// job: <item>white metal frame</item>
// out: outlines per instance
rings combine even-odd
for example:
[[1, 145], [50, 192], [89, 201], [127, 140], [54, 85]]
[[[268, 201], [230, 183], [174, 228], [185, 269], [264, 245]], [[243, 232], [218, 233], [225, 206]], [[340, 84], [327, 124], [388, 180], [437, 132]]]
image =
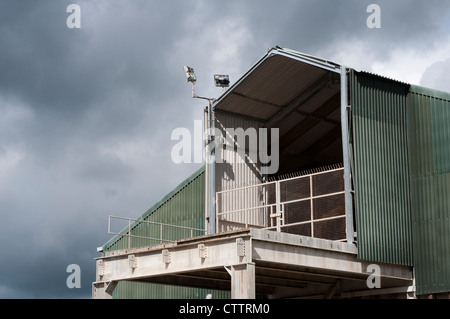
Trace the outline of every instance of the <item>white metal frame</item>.
[[[128, 237], [128, 248], [131, 248], [131, 244], [130, 239], [132, 237], [136, 238], [140, 238], [159, 241], [160, 243], [167, 242], [174, 242], [175, 240], [164, 239], [163, 232], [163, 227], [169, 227], [190, 230], [190, 238], [194, 237], [194, 232], [201, 232], [205, 235], [205, 229], [200, 229], [191, 227], [174, 225], [145, 220], [134, 219], [130, 218], [110, 215], [108, 217], [108, 234], [119, 235]], [[131, 222], [140, 222], [160, 226], [159, 234], [160, 234], [159, 238], [155, 237], [134, 235], [131, 234], [132, 227]], [[115, 219], [124, 220], [128, 221], [127, 231], [123, 230], [122, 232], [118, 233], [111, 231], [111, 219]]]
[[[247, 204], [242, 208], [226, 211], [219, 212], [219, 207], [216, 205], [216, 232], [219, 232], [219, 228], [221, 221], [219, 217], [235, 213], [244, 212], [244, 217], [243, 224], [244, 228], [248, 228], [250, 226], [249, 219], [249, 215], [252, 210], [263, 209], [270, 211], [270, 221], [265, 219], [266, 213], [264, 213], [264, 224], [261, 228], [269, 230], [275, 230], [280, 233], [282, 228], [287, 227], [306, 224], [311, 224], [311, 237], [316, 237], [314, 234], [314, 223], [330, 220], [343, 218], [347, 218], [346, 214], [329, 217], [314, 219], [313, 213], [314, 211], [313, 203], [314, 199], [346, 194], [345, 190], [321, 195], [313, 196], [313, 177], [318, 175], [340, 171], [344, 172], [344, 168], [338, 168], [321, 172], [270, 182], [259, 184], [240, 187], [221, 191], [216, 193], [217, 199], [222, 194], [233, 192], [240, 192], [244, 193], [244, 191], [253, 188], [263, 188], [269, 185], [275, 185], [276, 195], [276, 202], [273, 204], [265, 204], [249, 207]], [[310, 196], [282, 202], [280, 198], [281, 193], [280, 188], [280, 184], [286, 182], [298, 179], [303, 179], [305, 178], [309, 178], [310, 187]], [[287, 224], [284, 223], [284, 214], [286, 205], [305, 201], [310, 201], [310, 211], [311, 215], [309, 220]], [[348, 239], [343, 238], [336, 241], [344, 241]], [[274, 225], [274, 219], [276, 219], [276, 225]], [[245, 197], [243, 202], [246, 202]]]
[[332, 72], [340, 74], [341, 110], [341, 120], [342, 142], [344, 173], [345, 195], [346, 225], [347, 243], [354, 243], [353, 211], [351, 173], [349, 145], [349, 135], [348, 112], [349, 105], [348, 96], [348, 78], [347, 73], [348, 69], [346, 66], [338, 64], [334, 62], [322, 59], [316, 57], [277, 46], [271, 49], [247, 72], [223, 94], [214, 103], [219, 104], [227, 95], [232, 93], [237, 86], [243, 81], [268, 58], [278, 55], [287, 57]]

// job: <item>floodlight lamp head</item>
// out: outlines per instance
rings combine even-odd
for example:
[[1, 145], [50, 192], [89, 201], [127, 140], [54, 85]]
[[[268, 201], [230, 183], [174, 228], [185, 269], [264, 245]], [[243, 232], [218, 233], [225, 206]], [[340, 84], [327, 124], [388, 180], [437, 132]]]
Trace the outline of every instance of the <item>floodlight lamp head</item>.
[[190, 82], [194, 84], [196, 81], [196, 75], [195, 77], [194, 69], [190, 67], [186, 66], [184, 66], [184, 70], [186, 74], [187, 78], [187, 82]]
[[230, 83], [229, 76], [227, 75], [221, 75], [217, 74], [215, 75], [214, 76], [214, 80], [216, 87], [220, 87], [224, 88], [228, 87]]

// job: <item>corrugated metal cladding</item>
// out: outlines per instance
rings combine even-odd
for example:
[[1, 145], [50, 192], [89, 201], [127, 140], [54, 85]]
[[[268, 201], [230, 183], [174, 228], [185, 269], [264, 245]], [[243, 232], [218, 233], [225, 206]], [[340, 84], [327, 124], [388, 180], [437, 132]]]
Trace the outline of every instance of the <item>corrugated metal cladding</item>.
[[409, 167], [407, 147], [406, 104], [408, 92], [408, 85], [369, 74], [351, 70], [349, 78], [350, 82], [350, 100], [353, 131], [352, 151], [354, 155], [353, 179], [355, 192], [354, 196], [358, 251], [360, 259], [405, 265], [413, 265], [412, 250], [411, 211], [409, 187]]
[[332, 76], [326, 70], [309, 65], [284, 56], [277, 55], [269, 57], [246, 77], [239, 85], [224, 95], [215, 108], [244, 115], [267, 121], [280, 111], [284, 107], [288, 105], [296, 99], [300, 93], [306, 92], [309, 86], [322, 78], [331, 80]]
[[411, 86], [408, 102], [409, 148], [410, 157], [412, 216], [412, 224], [414, 236], [414, 263], [416, 270], [416, 286], [419, 294], [446, 292], [450, 291], [450, 94], [430, 90], [415, 86]]
[[[204, 229], [205, 181], [205, 168], [202, 167], [137, 219], [146, 220], [170, 224]], [[184, 298], [205, 298], [208, 293], [212, 293], [215, 298], [229, 298], [229, 291], [220, 291], [145, 283], [127, 282], [120, 282], [113, 292], [113, 298], [152, 298], [156, 299], [161, 298], [175, 299]], [[135, 222], [132, 226], [131, 235], [159, 237], [159, 226], [155, 227], [145, 223]], [[106, 251], [128, 248], [128, 237], [116, 235], [102, 248]], [[180, 229], [171, 228], [163, 229], [165, 239], [175, 240], [190, 237], [190, 233]], [[154, 244], [156, 241], [140, 238], [131, 238], [131, 247], [137, 247]], [[198, 233], [193, 236], [198, 236], [203, 234]]]
[[[220, 129], [224, 135], [228, 132], [233, 132], [229, 129], [237, 130], [242, 128], [242, 132], [249, 133], [248, 129], [253, 130], [256, 134], [256, 138], [247, 138], [243, 145], [238, 145], [236, 136], [227, 135], [227, 138], [230, 143], [235, 140], [233, 147], [229, 147], [216, 149], [216, 161], [215, 165], [216, 183], [216, 191], [256, 184], [261, 182], [263, 177], [261, 174], [260, 163], [258, 163], [258, 141], [259, 135], [258, 130], [264, 125], [260, 122], [254, 121], [220, 112], [216, 112], [216, 128]], [[238, 154], [245, 154], [249, 155], [243, 158]], [[219, 153], [222, 160], [219, 160]]]
[[[217, 192], [250, 185], [260, 184], [264, 178], [261, 172], [261, 165], [258, 161], [259, 129], [263, 123], [256, 121], [231, 115], [226, 112], [216, 112], [216, 128], [219, 128], [224, 136], [227, 135], [229, 146], [216, 149], [215, 178], [216, 183], [215, 186]], [[218, 195], [216, 198], [216, 208], [218, 212], [240, 209], [244, 207], [254, 207], [262, 205], [261, 193], [258, 188], [251, 188], [246, 190], [235, 191], [231, 193]], [[218, 231], [223, 232], [233, 230], [235, 225], [246, 225], [246, 214], [243, 212], [234, 214], [226, 215], [222, 221], [218, 225]], [[233, 132], [236, 128], [242, 131], [240, 132], [249, 135], [245, 140], [241, 137], [241, 142]], [[249, 131], [253, 129], [253, 134]]]
[[362, 72], [356, 72], [352, 70], [350, 76], [350, 98], [353, 135], [352, 147], [353, 157], [353, 177], [355, 192], [355, 213], [357, 233], [358, 254], [361, 259], [373, 261], [410, 265], [415, 267], [417, 294], [441, 293], [450, 291], [450, 94], [403, 83]]
[[211, 294], [214, 299], [230, 299], [231, 297], [230, 291], [222, 291], [207, 289], [196, 288], [175, 286], [155, 284], [150, 283], [130, 282], [123, 281], [118, 283], [118, 284], [113, 292], [113, 298], [118, 299], [205, 299], [208, 294]]

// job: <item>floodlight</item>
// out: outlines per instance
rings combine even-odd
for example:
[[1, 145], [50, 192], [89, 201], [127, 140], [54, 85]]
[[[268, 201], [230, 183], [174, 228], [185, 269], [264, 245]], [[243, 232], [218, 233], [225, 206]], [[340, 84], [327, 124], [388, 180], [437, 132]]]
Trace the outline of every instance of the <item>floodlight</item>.
[[196, 81], [196, 77], [194, 71], [194, 69], [190, 67], [186, 66], [184, 66], [184, 70], [186, 74], [187, 78], [187, 81], [190, 82], [195, 83]]
[[229, 86], [230, 81], [229, 80], [229, 76], [227, 75], [222, 75], [216, 74], [215, 76], [214, 74], [214, 79], [216, 87], [220, 87], [224, 88]]

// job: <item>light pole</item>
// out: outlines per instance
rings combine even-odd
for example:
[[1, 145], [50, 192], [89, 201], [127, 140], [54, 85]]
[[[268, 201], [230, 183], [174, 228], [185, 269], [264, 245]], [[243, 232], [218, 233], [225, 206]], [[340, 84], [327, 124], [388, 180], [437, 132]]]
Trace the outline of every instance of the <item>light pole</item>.
[[199, 96], [195, 94], [195, 89], [196, 77], [193, 68], [184, 65], [184, 70], [186, 74], [188, 83], [189, 81], [192, 85], [192, 97], [194, 98], [203, 99], [208, 101], [207, 116], [207, 122], [205, 124], [207, 135], [207, 142], [205, 146], [205, 152], [207, 183], [208, 230], [208, 234], [212, 234], [216, 233], [216, 225], [215, 180], [215, 144], [215, 137], [214, 133], [215, 127], [214, 104], [215, 99]]

